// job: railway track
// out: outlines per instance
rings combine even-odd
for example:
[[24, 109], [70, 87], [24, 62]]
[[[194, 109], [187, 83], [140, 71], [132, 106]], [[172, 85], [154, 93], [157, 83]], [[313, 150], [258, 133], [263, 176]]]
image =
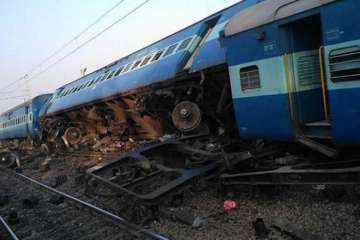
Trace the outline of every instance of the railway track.
[[1, 234], [5, 235], [3, 236], [1, 235], [0, 234], [0, 239], [6, 238], [4, 236], [7, 235], [13, 240], [17, 240], [19, 239], [13, 231], [11, 227], [8, 224], [3, 217], [0, 216], [0, 222], [3, 229], [4, 233]]
[[36, 180], [19, 173], [9, 170], [1, 168], [0, 185], [0, 197], [7, 200], [1, 202], [0, 207], [0, 216], [5, 217], [0, 219], [2, 224], [1, 228], [0, 235], [6, 235], [7, 239], [24, 239], [28, 240], [49, 239], [106, 239], [110, 240], [125, 239], [156, 239], [163, 240], [167, 239], [148, 230], [130, 223], [123, 218], [108, 211], [92, 204], [48, 186]]

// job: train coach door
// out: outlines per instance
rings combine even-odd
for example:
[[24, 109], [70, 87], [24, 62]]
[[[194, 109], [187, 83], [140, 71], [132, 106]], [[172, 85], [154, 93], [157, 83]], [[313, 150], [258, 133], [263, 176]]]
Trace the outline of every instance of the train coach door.
[[321, 19], [320, 15], [315, 15], [294, 21], [281, 26], [284, 42], [283, 44], [285, 53], [284, 59], [285, 63], [285, 69], [287, 76], [287, 82], [290, 99], [290, 108], [293, 120], [300, 127], [307, 124], [323, 122], [327, 119], [326, 99], [323, 98], [325, 89], [321, 62], [323, 56], [319, 57], [319, 51], [322, 45], [322, 36]]

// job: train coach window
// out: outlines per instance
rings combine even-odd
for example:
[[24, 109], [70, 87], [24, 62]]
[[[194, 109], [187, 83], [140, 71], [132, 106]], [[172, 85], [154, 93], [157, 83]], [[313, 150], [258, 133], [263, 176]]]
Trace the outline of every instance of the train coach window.
[[141, 64], [142, 60], [143, 59], [136, 61], [133, 66], [132, 69], [133, 71], [135, 69]]
[[102, 76], [103, 75], [101, 75], [97, 77], [93, 84], [94, 87], [100, 80], [101, 80]]
[[163, 56], [164, 57], [171, 55], [175, 50], [176, 49], [178, 44], [177, 43], [175, 44], [170, 46], [166, 51]]
[[90, 80], [92, 81], [88, 81], [86, 87], [87, 88], [91, 86], [93, 84], [94, 80]]
[[121, 66], [116, 72], [114, 75], [114, 77], [116, 77], [120, 75], [120, 74], [124, 68], [124, 66]]
[[62, 97], [67, 96], [69, 92], [69, 89], [68, 89], [64, 92], [63, 96], [60, 97]]
[[114, 76], [115, 72], [116, 71], [113, 71], [108, 75], [107, 80], [112, 78]]
[[86, 87], [86, 83], [85, 83], [81, 85], [79, 89], [80, 90], [84, 89]]
[[164, 52], [164, 50], [161, 50], [156, 53], [151, 61], [152, 62], [154, 62], [160, 59], [160, 58]]
[[75, 91], [76, 92], [80, 91], [80, 88], [82, 87], [78, 86]]
[[59, 98], [61, 98], [63, 93], [63, 91], [62, 91], [58, 93], [57, 96]]
[[353, 47], [344, 48], [331, 51], [329, 55], [331, 81], [335, 82], [348, 81], [360, 80], [360, 46], [351, 46]]
[[245, 67], [240, 69], [240, 75], [241, 87], [243, 91], [253, 89], [257, 89], [261, 87], [259, 70], [257, 66], [248, 66], [250, 67]]
[[127, 65], [126, 66], [124, 69], [122, 73], [126, 73], [127, 72], [131, 69], [132, 63], [130, 63]]
[[68, 94], [69, 94], [69, 95], [73, 93], [75, 89], [73, 88], [71, 88]]
[[149, 62], [152, 57], [152, 55], [148, 55], [150, 56], [145, 57], [140, 66], [142, 67], [143, 66], [149, 63]]
[[110, 74], [104, 74], [100, 80], [99, 82], [103, 82], [106, 78], [107, 80], [107, 76]]
[[193, 38], [192, 37], [187, 39], [186, 39], [182, 42], [177, 50], [177, 52], [179, 52], [183, 50], [187, 49]]

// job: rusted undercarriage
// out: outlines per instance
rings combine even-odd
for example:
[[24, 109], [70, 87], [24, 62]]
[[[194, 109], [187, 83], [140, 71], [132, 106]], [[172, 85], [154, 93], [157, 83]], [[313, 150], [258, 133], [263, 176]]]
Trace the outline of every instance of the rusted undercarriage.
[[2, 140], [0, 142], [0, 149], [5, 149], [12, 150], [16, 151], [29, 152], [34, 150], [34, 147], [39, 143], [34, 142], [34, 140], [29, 137], [29, 138], [20, 139]]
[[33, 139], [29, 137], [26, 138], [5, 140], [0, 140], [0, 162], [2, 158], [4, 160], [4, 164], [0, 164], [1, 165], [5, 165], [9, 164], [10, 165], [14, 165], [16, 158], [18, 161], [20, 157], [27, 158], [25, 157], [31, 156], [35, 156], [43, 154], [48, 154], [50, 153], [48, 148], [46, 144], [42, 144], [41, 142], [36, 139]]
[[[43, 132], [42, 140], [51, 151], [85, 148], [105, 152], [113, 151], [120, 152], [130, 150], [140, 142], [159, 139], [164, 136], [175, 135], [182, 136], [202, 132], [211, 133], [216, 135], [223, 134], [228, 130], [234, 130], [232, 121], [224, 122], [224, 120], [233, 119], [232, 111], [228, 111], [232, 106], [228, 74], [224, 65], [223, 67], [199, 74], [180, 76], [176, 79], [123, 94], [110, 99], [104, 99], [100, 102], [89, 104], [76, 109], [43, 118], [42, 122]], [[229, 112], [231, 116], [224, 115]]]

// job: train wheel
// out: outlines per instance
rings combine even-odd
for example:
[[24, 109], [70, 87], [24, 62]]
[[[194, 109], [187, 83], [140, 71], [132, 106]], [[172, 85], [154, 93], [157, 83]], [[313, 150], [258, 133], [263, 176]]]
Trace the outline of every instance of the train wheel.
[[189, 132], [195, 130], [200, 124], [202, 119], [201, 112], [201, 111], [197, 104], [194, 103], [189, 101], [183, 101], [177, 105], [173, 111], [172, 116], [172, 120], [175, 127], [179, 130], [183, 132]]
[[4, 168], [10, 168], [15, 166], [19, 160], [19, 159], [18, 155], [12, 152], [8, 151], [2, 151], [4, 152], [0, 152], [0, 166]]
[[80, 129], [75, 127], [69, 127], [65, 132], [63, 138], [63, 140], [66, 146], [69, 147], [71, 145], [76, 145], [80, 143], [82, 138], [82, 134]]

